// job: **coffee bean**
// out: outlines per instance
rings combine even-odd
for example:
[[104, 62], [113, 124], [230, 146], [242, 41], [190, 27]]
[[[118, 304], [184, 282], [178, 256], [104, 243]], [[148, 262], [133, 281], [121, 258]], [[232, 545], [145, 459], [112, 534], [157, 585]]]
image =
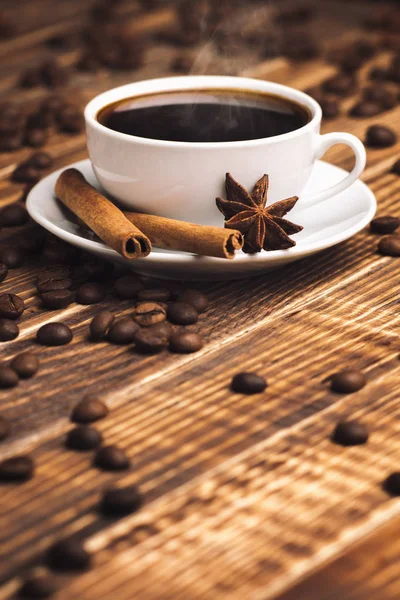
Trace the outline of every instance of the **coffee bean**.
[[58, 291], [69, 290], [72, 286], [73, 283], [71, 278], [55, 277], [51, 277], [51, 275], [48, 279], [44, 279], [37, 283], [37, 291], [41, 294], [45, 294], [51, 292], [56, 292]]
[[36, 374], [39, 368], [39, 361], [35, 354], [29, 351], [26, 351], [15, 356], [12, 360], [10, 364], [11, 368], [18, 374], [20, 378], [24, 379], [29, 378]]
[[383, 148], [393, 146], [397, 140], [397, 136], [395, 132], [389, 128], [385, 126], [379, 125], [372, 125], [367, 129], [365, 142], [367, 146], [377, 148]]
[[129, 468], [130, 464], [130, 461], [124, 450], [112, 445], [101, 447], [96, 453], [94, 459], [94, 464], [95, 466], [107, 471], [123, 470]]
[[372, 220], [370, 224], [370, 228], [371, 232], [379, 234], [390, 234], [394, 232], [398, 228], [400, 224], [400, 220], [398, 217], [386, 216], [378, 217]]
[[105, 288], [101, 285], [94, 282], [90, 282], [81, 285], [78, 289], [76, 295], [76, 301], [80, 304], [86, 305], [90, 305], [98, 303], [104, 300], [106, 296], [106, 292]]
[[108, 280], [112, 276], [114, 269], [114, 264], [99, 260], [97, 261], [92, 260], [84, 263], [82, 271], [83, 277], [88, 280], [102, 282]]
[[340, 59], [339, 64], [341, 70], [348, 73], [352, 73], [358, 70], [362, 66], [364, 62], [364, 58], [356, 54], [347, 54]]
[[16, 167], [11, 177], [14, 182], [21, 183], [37, 183], [40, 178], [40, 171], [34, 166], [28, 163], [23, 163]]
[[30, 599], [34, 600], [48, 598], [57, 592], [57, 585], [51, 576], [47, 574], [39, 574], [26, 578], [18, 592], [18, 598]]
[[82, 424], [92, 423], [107, 416], [109, 411], [106, 405], [95, 397], [88, 395], [75, 406], [71, 415], [71, 421]]
[[55, 60], [51, 60], [46, 62], [42, 65], [40, 70], [41, 76], [43, 82], [50, 87], [60, 87], [66, 85], [68, 82], [68, 73], [66, 69], [59, 64]]
[[168, 305], [168, 320], [174, 324], [185, 325], [195, 324], [198, 320], [198, 313], [196, 309], [190, 304], [186, 302], [176, 302]]
[[146, 354], [154, 354], [160, 352], [168, 346], [168, 337], [164, 335], [161, 335], [157, 332], [153, 331], [153, 327], [148, 328], [141, 328], [135, 333], [134, 340], [135, 344], [135, 348], [138, 352]]
[[115, 344], [122, 345], [126, 345], [131, 344], [134, 340], [134, 335], [138, 329], [138, 325], [129, 317], [125, 317], [113, 322], [108, 332], [108, 340]]
[[18, 241], [18, 245], [23, 252], [27, 255], [36, 254], [42, 251], [44, 244], [45, 240], [43, 230], [34, 229], [24, 233], [24, 237]]
[[152, 288], [148, 289], [140, 290], [137, 297], [139, 301], [146, 302], [168, 302], [171, 297], [171, 293], [168, 289], [164, 288]]
[[0, 441], [1, 441], [7, 438], [10, 432], [10, 427], [9, 423], [5, 418], [0, 416]]
[[[48, 136], [46, 130], [37, 128], [35, 129], [28, 129], [25, 136], [25, 142], [28, 146], [37, 147], [41, 147], [46, 144]], [[31, 164], [33, 163], [28, 163]]]
[[400, 159], [393, 164], [391, 171], [392, 173], [397, 175], [400, 176]]
[[34, 462], [29, 456], [21, 455], [4, 460], [0, 464], [0, 482], [23, 482], [32, 478], [34, 473]]
[[70, 133], [75, 134], [83, 131], [84, 127], [84, 120], [83, 115], [80, 109], [75, 106], [69, 105], [60, 109], [57, 115], [57, 120], [60, 131], [66, 133]]
[[20, 268], [23, 264], [25, 259], [25, 253], [21, 247], [17, 246], [8, 246], [1, 251], [0, 255], [2, 263], [6, 265], [10, 269]]
[[135, 309], [132, 316], [135, 322], [139, 324], [142, 327], [151, 327], [151, 326], [166, 320], [166, 309], [160, 304], [152, 302], [144, 302], [138, 304]]
[[393, 473], [387, 477], [383, 483], [383, 488], [386, 492], [392, 496], [400, 496], [400, 472], [395, 472]]
[[195, 308], [198, 313], [203, 313], [207, 308], [209, 303], [208, 298], [205, 294], [195, 289], [186, 289], [179, 295], [178, 300], [181, 302], [186, 303], [191, 305]]
[[7, 366], [0, 366], [0, 389], [6, 389], [15, 387], [19, 382], [19, 378], [17, 374], [14, 370]]
[[366, 385], [367, 381], [365, 376], [362, 372], [357, 370], [346, 369], [336, 373], [331, 377], [331, 390], [338, 393], [342, 393], [346, 394], [355, 392], [361, 389]]
[[0, 152], [12, 152], [17, 150], [21, 148], [23, 144], [23, 131], [16, 131], [6, 136], [8, 137], [0, 137]]
[[34, 167], [40, 169], [45, 169], [49, 167], [53, 164], [53, 159], [49, 153], [45, 152], [36, 152], [30, 156], [27, 162]]
[[118, 279], [115, 283], [114, 290], [116, 295], [121, 299], [131, 299], [136, 298], [138, 294], [143, 288], [143, 283], [137, 276], [133, 275], [128, 275]]
[[38, 343], [45, 346], [60, 346], [65, 345], [70, 343], [73, 338], [73, 334], [70, 328], [64, 324], [57, 322], [49, 323], [43, 326], [37, 331], [36, 338]]
[[[36, 285], [38, 286], [43, 283], [50, 281], [54, 279], [70, 279], [71, 275], [71, 267], [62, 265], [58, 265], [56, 266], [47, 266], [37, 273], [36, 278]], [[46, 289], [45, 291], [56, 291], [53, 289]]]
[[19, 328], [15, 321], [8, 319], [0, 318], [0, 342], [11, 341], [18, 337], [19, 333]]
[[202, 337], [198, 334], [193, 332], [182, 331], [180, 332], [176, 332], [172, 334], [169, 340], [169, 349], [173, 352], [183, 354], [187, 354], [197, 352], [204, 346]]
[[76, 68], [80, 71], [91, 72], [95, 72], [101, 67], [101, 63], [97, 57], [91, 51], [85, 51], [82, 55], [76, 64]]
[[356, 421], [342, 421], [337, 424], [332, 435], [332, 441], [343, 446], [349, 446], [365, 444], [367, 441], [369, 436], [367, 428], [363, 424]]
[[91, 566], [91, 556], [85, 549], [82, 543], [78, 539], [72, 538], [65, 538], [54, 543], [48, 550], [46, 554], [46, 562], [51, 569], [70, 571], [80, 571], [85, 570]]
[[263, 377], [258, 375], [254, 373], [247, 373], [243, 372], [245, 373], [240, 373], [234, 376], [231, 383], [231, 387], [232, 391], [239, 393], [250, 394], [254, 394], [263, 392], [267, 386], [267, 382]]
[[47, 292], [40, 295], [41, 302], [44, 307], [52, 310], [65, 308], [71, 304], [75, 299], [75, 293], [69, 290], [56, 290], [58, 291]]
[[395, 235], [384, 236], [379, 242], [378, 245], [378, 252], [383, 255], [387, 256], [396, 257], [400, 257], [400, 237]]
[[386, 88], [380, 85], [381, 86], [368, 87], [363, 90], [363, 97], [368, 100], [378, 103], [385, 109], [390, 109], [395, 107], [398, 103], [398, 95], [390, 89], [386, 89]]
[[84, 425], [75, 428], [68, 432], [66, 439], [66, 446], [70, 449], [80, 451], [88, 451], [99, 447], [102, 442], [102, 436], [100, 432], [92, 427]]
[[0, 211], [0, 226], [7, 227], [14, 227], [23, 225], [27, 223], [29, 219], [29, 215], [24, 206], [18, 203], [14, 203], [8, 205]]
[[152, 332], [152, 333], [162, 337], [167, 337], [165, 338], [169, 339], [173, 332], [173, 328], [171, 324], [166, 321], [164, 321], [154, 325], [149, 328], [145, 329]]
[[42, 79], [40, 71], [38, 68], [29, 68], [23, 72], [19, 82], [20, 87], [27, 88], [27, 89], [37, 87], [42, 84]]
[[368, 75], [369, 79], [376, 81], [384, 81], [388, 79], [388, 70], [384, 68], [380, 67], [372, 67]]
[[116, 488], [110, 488], [105, 491], [101, 500], [100, 507], [101, 512], [107, 516], [125, 516], [135, 512], [141, 508], [142, 504], [142, 498], [138, 489], [134, 484], [126, 487]]
[[323, 117], [327, 119], [335, 118], [339, 115], [340, 109], [338, 101], [335, 97], [326, 97], [320, 100], [320, 104], [323, 112]]
[[51, 242], [47, 243], [43, 251], [43, 256], [48, 264], [75, 264], [79, 261], [80, 257], [80, 251], [76, 248], [64, 243], [58, 242], [51, 240]]
[[354, 77], [346, 74], [339, 74], [329, 79], [323, 83], [323, 88], [325, 92], [330, 93], [341, 96], [346, 96], [350, 95], [354, 92], [356, 87], [356, 83]]
[[18, 319], [23, 313], [25, 309], [25, 305], [23, 299], [16, 295], [8, 293], [0, 294], [0, 318], [13, 319]]
[[104, 338], [115, 319], [115, 315], [110, 312], [106, 311], [102, 311], [95, 316], [91, 322], [89, 327], [91, 340], [98, 341]]
[[8, 268], [6, 264], [0, 262], [0, 284], [5, 279], [8, 273]]
[[370, 117], [375, 116], [383, 112], [383, 108], [380, 103], [376, 102], [372, 100], [364, 100], [357, 103], [353, 106], [349, 112], [349, 116], [356, 117], [366, 118]]

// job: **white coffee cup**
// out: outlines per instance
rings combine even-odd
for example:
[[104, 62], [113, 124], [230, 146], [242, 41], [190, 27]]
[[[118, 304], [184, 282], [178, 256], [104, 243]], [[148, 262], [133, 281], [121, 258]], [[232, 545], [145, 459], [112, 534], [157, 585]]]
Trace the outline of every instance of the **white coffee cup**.
[[[305, 93], [283, 85], [256, 79], [222, 76], [184, 76], [143, 81], [122, 86], [100, 94], [89, 102], [85, 109], [88, 149], [95, 173], [104, 189], [123, 205], [132, 210], [203, 224], [214, 224], [223, 218], [216, 207], [215, 198], [224, 195], [225, 174], [229, 172], [246, 188], [251, 189], [264, 173], [268, 174], [270, 183], [268, 204], [297, 194], [303, 204], [317, 203], [341, 192], [357, 181], [366, 164], [366, 149], [357, 137], [347, 133], [332, 133], [320, 135], [322, 111], [318, 103]], [[306, 107], [311, 115], [310, 121], [299, 129], [277, 136], [247, 141], [200, 143], [156, 140], [138, 137], [114, 131], [99, 123], [96, 117], [101, 109], [114, 102], [128, 98], [169, 91], [203, 90], [245, 90], [281, 96]], [[355, 155], [355, 165], [350, 174], [337, 184], [322, 190], [313, 196], [301, 197], [302, 191], [309, 179], [316, 160], [320, 159], [329, 148], [336, 144], [345, 144], [351, 147]]]

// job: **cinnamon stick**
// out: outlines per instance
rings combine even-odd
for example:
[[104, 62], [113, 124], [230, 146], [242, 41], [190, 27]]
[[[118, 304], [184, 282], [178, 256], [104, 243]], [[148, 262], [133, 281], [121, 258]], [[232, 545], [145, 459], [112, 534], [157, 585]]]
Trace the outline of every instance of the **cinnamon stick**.
[[151, 243], [147, 236], [126, 218], [121, 210], [89, 184], [77, 169], [67, 169], [61, 173], [56, 183], [55, 190], [57, 196], [72, 212], [97, 234], [97, 236], [109, 246], [128, 259], [134, 259], [147, 256], [151, 250]]
[[207, 256], [220, 258], [233, 259], [236, 251], [241, 249], [243, 245], [243, 237], [239, 231], [211, 226], [200, 225], [142, 213], [124, 212], [127, 219], [141, 229], [150, 239], [153, 245], [164, 249], [177, 250]]

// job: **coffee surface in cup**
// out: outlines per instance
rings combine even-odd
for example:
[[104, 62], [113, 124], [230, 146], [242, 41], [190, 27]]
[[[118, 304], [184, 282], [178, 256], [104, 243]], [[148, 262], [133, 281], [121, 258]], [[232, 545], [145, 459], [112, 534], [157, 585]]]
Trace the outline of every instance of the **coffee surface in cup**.
[[167, 92], [128, 98], [109, 105], [99, 111], [97, 118], [100, 123], [113, 130], [126, 134], [150, 139], [183, 142], [232, 142], [267, 138], [287, 133], [303, 127], [311, 118], [309, 111], [303, 106], [285, 98], [273, 95], [236, 90], [191, 90], [185, 91]]

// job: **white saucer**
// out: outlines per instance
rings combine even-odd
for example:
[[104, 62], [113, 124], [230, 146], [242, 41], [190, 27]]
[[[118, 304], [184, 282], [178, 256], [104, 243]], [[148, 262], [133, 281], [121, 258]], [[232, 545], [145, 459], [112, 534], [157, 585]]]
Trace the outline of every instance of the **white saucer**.
[[[32, 218], [43, 227], [61, 239], [105, 259], [115, 260], [138, 272], [160, 278], [203, 280], [239, 279], [253, 276], [302, 258], [335, 245], [351, 237], [365, 227], [374, 216], [376, 209], [376, 200], [371, 190], [359, 180], [344, 192], [316, 205], [307, 205], [307, 195], [332, 185], [340, 180], [347, 174], [344, 170], [323, 161], [317, 161], [311, 179], [302, 196], [306, 202], [302, 208], [302, 198], [287, 218], [304, 226], [304, 230], [295, 236], [296, 246], [288, 250], [282, 250], [249, 255], [239, 252], [234, 260], [229, 260], [196, 256], [185, 253], [155, 249], [148, 257], [134, 261], [128, 261], [104, 244], [87, 238], [84, 233], [73, 221], [54, 196], [54, 188], [57, 177], [63, 169], [56, 171], [39, 182], [30, 192], [27, 201], [27, 209]], [[90, 159], [68, 165], [80, 170], [90, 183], [100, 189], [91, 166]], [[214, 225], [223, 226], [222, 218]]]

